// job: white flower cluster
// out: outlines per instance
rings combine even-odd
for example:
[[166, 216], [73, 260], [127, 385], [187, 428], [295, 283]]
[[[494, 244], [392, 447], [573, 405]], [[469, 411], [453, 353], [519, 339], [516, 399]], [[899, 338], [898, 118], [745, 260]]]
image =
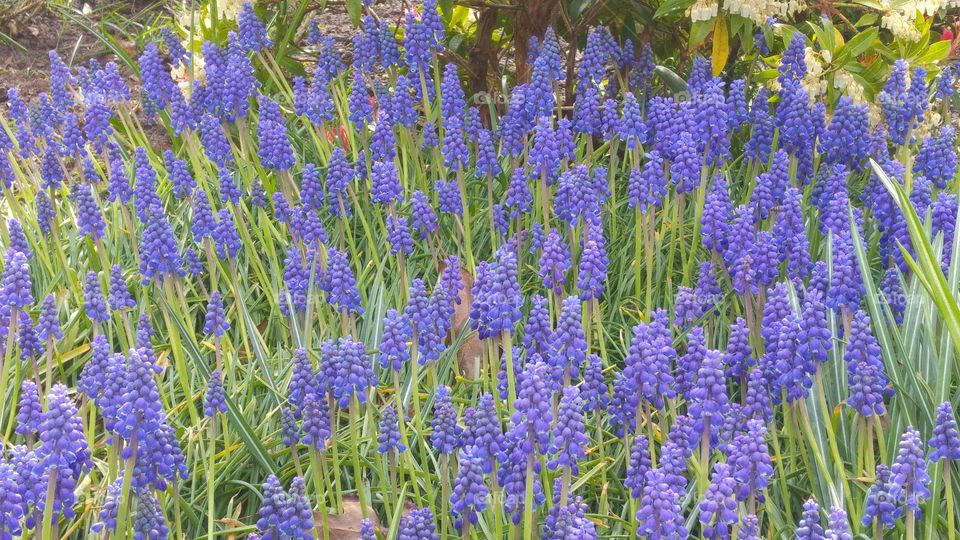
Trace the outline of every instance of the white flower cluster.
[[882, 109], [876, 101], [872, 101], [867, 103], [868, 109], [868, 119], [871, 127], [875, 127], [880, 124], [883, 119], [883, 114]]
[[[912, 41], [918, 40], [921, 36], [914, 23], [918, 12], [925, 16], [932, 16], [954, 8], [960, 8], [960, 0], [880, 0], [880, 8], [882, 15], [881, 26], [891, 31], [896, 38]], [[764, 24], [770, 17], [785, 18], [790, 16], [804, 8], [806, 3], [802, 0], [724, 0], [722, 8], [725, 12], [752, 20], [756, 24]], [[713, 20], [720, 8], [719, 0], [697, 0], [687, 11], [693, 22]]]
[[[881, 26], [887, 29], [898, 39], [913, 42], [919, 40], [921, 35], [915, 24], [915, 20], [918, 8], [918, 2], [910, 1], [886, 0], [882, 0], [881, 5], [883, 11], [883, 15], [881, 19]], [[939, 0], [920, 0], [924, 2], [936, 3], [939, 4]]]
[[[216, 3], [216, 12], [218, 19], [224, 20], [228, 19], [235, 20], [241, 12], [244, 0], [218, 0]], [[180, 23], [187, 29], [192, 22], [190, 11], [187, 10], [179, 16]], [[208, 26], [212, 24], [212, 10], [205, 10], [204, 23]]]
[[912, 3], [914, 9], [921, 12], [924, 16], [933, 16], [941, 12], [946, 9], [960, 7], [960, 0], [917, 0], [914, 2], [906, 2], [908, 9]]
[[929, 109], [924, 115], [923, 120], [914, 130], [912, 134], [917, 140], [921, 140], [935, 134], [939, 129], [942, 122], [942, 117], [939, 111], [935, 109]]
[[758, 24], [765, 20], [766, 14], [769, 11], [771, 3], [776, 3], [776, 1], [764, 0], [729, 0], [724, 3], [724, 10], [731, 14], [738, 15], [751, 20]]
[[916, 9], [926, 16], [932, 16], [943, 7], [943, 2], [940, 0], [917, 0], [915, 4]]
[[855, 80], [851, 73], [841, 68], [834, 73], [833, 86], [842, 92], [842, 94], [848, 97], [856, 104], [862, 104], [866, 103], [865, 95], [865, 91], [862, 85]]
[[727, 13], [744, 17], [749, 19], [758, 24], [763, 24], [770, 17], [778, 17], [783, 18], [791, 15], [803, 7], [803, 2], [796, 0], [728, 0], [724, 3], [723, 8]]
[[219, 16], [223, 18], [236, 19], [243, 7], [243, 0], [218, 0], [217, 5]]
[[697, 0], [689, 9], [691, 21], [695, 23], [701, 21], [708, 21], [712, 19], [717, 15], [719, 7], [717, 0]]
[[805, 47], [805, 53], [804, 62], [806, 66], [806, 73], [801, 83], [808, 93], [812, 106], [816, 101], [818, 96], [826, 92], [827, 87], [827, 83], [823, 76], [823, 68], [814, 50], [810, 47]]

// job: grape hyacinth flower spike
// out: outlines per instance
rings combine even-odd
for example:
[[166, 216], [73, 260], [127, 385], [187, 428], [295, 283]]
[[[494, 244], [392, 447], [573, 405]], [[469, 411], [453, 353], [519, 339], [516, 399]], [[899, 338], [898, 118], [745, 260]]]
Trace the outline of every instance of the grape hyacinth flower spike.
[[738, 522], [737, 505], [735, 496], [736, 486], [736, 481], [730, 474], [730, 466], [725, 463], [716, 463], [714, 467], [708, 488], [699, 506], [699, 520], [703, 527], [703, 533], [706, 538], [728, 538], [732, 527]]
[[266, 28], [257, 15], [250, 1], [244, 2], [238, 18], [239, 39], [240, 43], [246, 50], [257, 53], [264, 49], [270, 49], [273, 45], [272, 40], [268, 37]]
[[861, 524], [866, 528], [874, 529], [876, 537], [881, 537], [883, 529], [894, 527], [899, 514], [896, 498], [899, 487], [891, 479], [891, 470], [885, 465], [881, 464], [876, 467], [874, 483], [869, 489], [865, 502]]
[[53, 497], [53, 500], [44, 500], [43, 525], [44, 534], [48, 534], [53, 523], [58, 521], [60, 515], [69, 520], [74, 517], [73, 505], [75, 501], [74, 488], [82, 472], [88, 470], [92, 465], [80, 417], [77, 408], [67, 394], [67, 388], [61, 384], [56, 384], [49, 392], [47, 399], [47, 410], [43, 413], [39, 428], [40, 445], [37, 451], [38, 469], [44, 472], [47, 484], [43, 498]]
[[213, 291], [210, 296], [207, 308], [203, 330], [205, 334], [209, 334], [221, 339], [230, 328], [230, 324], [226, 317], [225, 310], [221, 295], [219, 291]]
[[103, 324], [109, 321], [110, 317], [101, 287], [99, 278], [96, 272], [87, 272], [85, 281], [84, 292], [84, 309], [87, 316], [94, 324], [97, 329]]
[[124, 311], [136, 307], [136, 302], [131, 295], [128, 288], [120, 265], [113, 265], [111, 269], [110, 278], [110, 289], [109, 304], [111, 309], [115, 311]]
[[[565, 476], [563, 489], [569, 488], [566, 484], [569, 480], [566, 476], [568, 472], [574, 475], [579, 475], [578, 461], [585, 456], [585, 448], [590, 441], [585, 433], [582, 411], [582, 401], [578, 387], [568, 386], [563, 391], [558, 410], [556, 424], [554, 428], [553, 440], [551, 450], [556, 457], [548, 462], [548, 469], [562, 468]], [[565, 494], [561, 494], [561, 504], [565, 503], [564, 498]]]
[[[397, 410], [395, 406], [391, 404], [384, 407], [381, 416], [379, 424], [378, 447], [378, 452], [383, 454], [395, 452], [404, 452], [407, 448], [401, 441], [401, 435], [399, 429], [399, 424]], [[391, 453], [391, 460], [396, 458]]]
[[451, 512], [455, 517], [455, 527], [466, 533], [469, 527], [478, 524], [478, 515], [486, 508], [488, 493], [487, 485], [484, 480], [483, 459], [474, 446], [462, 449], [459, 462], [460, 466], [455, 479], [450, 501]]
[[221, 371], [215, 370], [210, 376], [204, 403], [204, 407], [205, 415], [209, 418], [214, 418], [217, 413], [226, 413], [227, 409]]
[[960, 461], [960, 436], [951, 402], [945, 400], [937, 409], [937, 414], [932, 439], [928, 442], [931, 448], [930, 461], [936, 462], [946, 460], [945, 467], [950, 468], [949, 461]]
[[29, 267], [26, 255], [21, 252], [8, 252], [6, 262], [0, 284], [0, 304], [15, 308], [23, 308], [33, 303], [34, 299], [31, 292], [32, 284]]
[[906, 518], [905, 525], [908, 539], [913, 536], [914, 521], [919, 515], [921, 503], [930, 497], [928, 486], [930, 482], [922, 441], [919, 432], [911, 426], [908, 426], [901, 438], [896, 459], [890, 468], [891, 476], [891, 481], [896, 487], [895, 495], [902, 505], [900, 512], [905, 512]]
[[651, 469], [646, 476], [644, 493], [641, 502], [640, 509], [637, 513], [636, 518], [639, 523], [638, 534], [650, 538], [685, 538], [688, 534], [683, 518], [679, 503], [679, 497], [674, 490], [665, 480], [665, 476], [660, 469]]
[[259, 155], [261, 162], [264, 167], [278, 171], [285, 171], [293, 167], [295, 160], [294, 154], [288, 138], [285, 121], [278, 104], [269, 97], [261, 96], [259, 101], [260, 113], [257, 132], [260, 143], [259, 150]]

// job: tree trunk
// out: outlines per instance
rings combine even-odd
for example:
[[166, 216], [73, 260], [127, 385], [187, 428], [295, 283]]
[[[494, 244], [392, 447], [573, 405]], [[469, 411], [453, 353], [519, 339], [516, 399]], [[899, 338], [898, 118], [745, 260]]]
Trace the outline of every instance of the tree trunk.
[[518, 0], [513, 40], [515, 52], [514, 54], [517, 80], [520, 84], [530, 82], [531, 70], [528, 65], [529, 47], [529, 40], [531, 36], [542, 36], [549, 25], [559, 5], [559, 0]]
[[[497, 65], [497, 58], [492, 41], [492, 35], [497, 26], [499, 8], [485, 8], [480, 12], [475, 42], [469, 53], [470, 66], [468, 83], [471, 91], [474, 95], [481, 92], [489, 93], [488, 78], [490, 67]], [[488, 115], [481, 114], [486, 126]]]

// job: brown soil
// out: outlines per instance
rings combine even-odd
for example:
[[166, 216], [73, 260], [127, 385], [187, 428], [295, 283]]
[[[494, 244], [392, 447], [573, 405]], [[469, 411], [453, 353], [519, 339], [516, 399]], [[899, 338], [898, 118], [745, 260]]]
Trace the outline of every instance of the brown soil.
[[[6, 102], [6, 88], [16, 87], [27, 102], [48, 89], [49, 51], [54, 49], [68, 65], [75, 67], [86, 64], [90, 58], [106, 61], [116, 59], [98, 40], [73, 23], [65, 19], [57, 12], [41, 5], [22, 16], [9, 21], [0, 16], [0, 31], [13, 36], [20, 48], [0, 39], [0, 103]], [[315, 11], [313, 15], [321, 32], [334, 38], [346, 61], [350, 61], [353, 35], [356, 31], [346, 11], [345, 3], [341, 0], [328, 0], [324, 11]], [[369, 11], [393, 28], [403, 24], [405, 12], [414, 6], [413, 0], [384, 0], [374, 3]], [[122, 11], [132, 15], [139, 9], [148, 8], [152, 1], [128, 2]], [[0, 5], [4, 5], [8, 0], [0, 0]], [[23, 2], [36, 0], [12, 0]], [[129, 51], [133, 53], [132, 43]]]
[[[123, 63], [97, 39], [81, 27], [68, 20], [55, 11], [42, 6], [25, 18], [6, 22], [7, 27], [2, 30], [9, 34], [13, 34], [19, 47], [0, 41], [0, 111], [5, 109], [8, 88], [17, 88], [25, 101], [29, 103], [39, 94], [49, 90], [49, 50], [56, 50], [63, 61], [74, 69], [88, 63], [92, 57], [101, 62], [117, 61], [122, 73], [127, 74], [127, 81], [133, 95], [139, 94], [137, 82], [128, 71]], [[148, 123], [145, 118], [140, 117], [149, 141], [157, 148], [168, 148], [170, 143], [166, 133], [160, 126]], [[147, 8], [151, 3], [131, 1], [120, 11], [129, 16], [136, 14], [137, 10]], [[136, 55], [134, 43], [127, 46], [127, 54]]]
[[[346, 10], [346, 4], [341, 0], [329, 0], [326, 5], [324, 10], [315, 12], [314, 17], [320, 31], [324, 34], [332, 37], [336, 40], [338, 48], [344, 55], [345, 61], [349, 62], [351, 58], [352, 44], [352, 39], [357, 30], [354, 26]], [[393, 28], [404, 25], [405, 13], [420, 4], [419, 0], [381, 0], [376, 2], [368, 9], [373, 15]]]
[[[39, 0], [13, 0], [14, 5], [24, 6], [28, 1], [32, 7], [14, 18], [5, 17], [0, 8], [0, 31], [15, 38], [17, 46], [0, 40], [0, 111], [5, 110], [8, 88], [17, 88], [23, 99], [29, 103], [40, 93], [49, 90], [49, 50], [56, 50], [63, 61], [74, 69], [88, 63], [92, 57], [102, 62], [119, 60], [99, 40], [66, 18], [58, 10], [48, 8]], [[323, 11], [314, 11], [312, 15], [322, 33], [334, 37], [346, 63], [351, 61], [352, 38], [357, 29], [352, 25], [343, 0], [329, 0]], [[412, 8], [414, 0], [380, 0], [368, 11], [394, 28], [403, 24], [406, 11]], [[120, 12], [129, 17], [135, 17], [140, 10], [155, 8], [153, 0], [130, 0], [124, 4]], [[160, 148], [169, 146], [167, 134], [158, 126], [148, 124], [141, 118], [150, 140]], [[138, 95], [138, 82], [132, 76], [127, 79], [134, 96]], [[131, 42], [127, 47], [127, 53], [136, 57], [136, 47]], [[96, 24], [97, 11], [93, 10], [91, 24]], [[119, 62], [121, 72], [127, 73], [126, 66]], [[0, 0], [1, 7], [11, 0]], [[303, 58], [309, 67], [311, 58]], [[87, 0], [101, 7], [105, 4]]]
[[[16, 40], [16, 46], [0, 39], [0, 111], [5, 109], [8, 88], [17, 88], [24, 100], [29, 103], [49, 88], [49, 50], [56, 50], [65, 63], [75, 69], [88, 63], [92, 57], [102, 62], [119, 60], [99, 40], [65, 17], [55, 8], [49, 8], [40, 0], [13, 0], [15, 6], [22, 7], [29, 3], [31, 7], [10, 18], [0, 8], [0, 31]], [[333, 37], [346, 62], [351, 60], [352, 38], [356, 31], [346, 11], [346, 4], [341, 0], [329, 0], [323, 11], [314, 11], [312, 15], [322, 33]], [[403, 24], [405, 11], [412, 8], [411, 0], [380, 0], [368, 10], [393, 28]], [[134, 17], [141, 10], [155, 7], [153, 0], [132, 0], [124, 3], [120, 12], [129, 17]], [[169, 144], [165, 131], [145, 123], [150, 139], [162, 147]], [[137, 81], [129, 76], [128, 82], [134, 95], [138, 94]], [[135, 45], [130, 42], [126, 52], [136, 57]], [[96, 24], [97, 9], [90, 15], [92, 24]], [[87, 0], [98, 7], [106, 6], [101, 2]], [[121, 72], [127, 72], [126, 66], [119, 61]], [[0, 0], [0, 6], [6, 6], [11, 0]], [[305, 58], [307, 65], [311, 63], [310, 58]]]
[[[49, 52], [54, 49], [66, 64], [73, 68], [84, 65], [92, 58], [105, 62], [118, 59], [98, 39], [67, 18], [59, 11], [38, 0], [13, 0], [15, 6], [19, 2], [37, 2], [39, 7], [12, 19], [0, 17], [0, 30], [16, 40], [16, 45], [0, 40], [0, 103], [7, 101], [6, 89], [12, 87], [20, 89], [20, 94], [28, 103], [41, 92], [47, 91], [50, 66]], [[130, 0], [119, 5], [118, 13], [131, 17], [152, 5], [149, 0]], [[87, 0], [104, 9], [115, 10], [117, 5]], [[91, 12], [89, 23], [95, 27], [99, 15], [94, 8]], [[128, 54], [134, 54], [134, 43], [127, 43], [126, 47]], [[124, 44], [126, 40], [116, 35], [118, 43]], [[121, 64], [121, 71], [126, 71]]]
[[[72, 50], [80, 37], [79, 31], [70, 28], [47, 10], [40, 8], [38, 12], [25, 21], [13, 21], [4, 31], [16, 30], [14, 38], [23, 50], [9, 43], [0, 43], [0, 90], [15, 86], [27, 100], [48, 88], [47, 77], [49, 65], [48, 50], [57, 50], [61, 57], [70, 58]], [[6, 91], [0, 93], [0, 101], [6, 101]]]

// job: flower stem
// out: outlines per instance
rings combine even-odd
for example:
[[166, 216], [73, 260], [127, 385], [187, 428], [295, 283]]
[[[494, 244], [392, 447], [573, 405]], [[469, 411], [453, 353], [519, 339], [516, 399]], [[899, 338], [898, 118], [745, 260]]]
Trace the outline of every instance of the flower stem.
[[952, 461], [948, 459], [943, 460], [944, 468], [943, 478], [945, 485], [945, 494], [947, 513], [947, 520], [948, 540], [955, 540], [955, 514], [951, 476]]
[[53, 508], [56, 497], [56, 488], [59, 469], [55, 468], [49, 472], [49, 476], [44, 509], [42, 531], [42, 540], [51, 540], [57, 536], [54, 529], [53, 516], [54, 512]]
[[907, 510], [905, 522], [905, 536], [906, 540], [914, 540], [915, 536], [914, 526], [915, 518], [915, 512], [912, 508], [908, 508]]
[[506, 360], [506, 364], [508, 387], [508, 396], [511, 404], [516, 401], [517, 393], [514, 369], [514, 363], [512, 347], [512, 339], [510, 331], [503, 331], [501, 335], [502, 343]]
[[129, 518], [128, 514], [130, 498], [130, 494], [133, 472], [137, 456], [137, 451], [138, 445], [135, 433], [129, 442], [131, 451], [130, 456], [126, 461], [123, 476], [119, 506], [117, 517], [117, 525], [114, 533], [114, 537], [119, 539], [128, 537], [127, 532]]
[[315, 448], [311, 446], [310, 451], [310, 457], [315, 494], [321, 515], [321, 526], [324, 540], [329, 540], [328, 514], [326, 499], [323, 487], [325, 482], [329, 482], [325, 469], [326, 467], [323, 458]]
[[531, 450], [528, 455], [527, 461], [524, 504], [523, 527], [523, 536], [524, 540], [530, 540], [533, 538], [534, 520], [534, 511], [533, 507], [534, 501], [534, 460], [533, 451]]
[[214, 539], [215, 511], [215, 487], [216, 482], [215, 473], [215, 462], [217, 431], [216, 430], [216, 416], [210, 418], [209, 433], [210, 444], [208, 450], [207, 483], [207, 535], [209, 539]]
[[449, 517], [450, 519], [449, 506], [450, 489], [449, 482], [449, 454], [443, 452], [440, 456], [440, 468], [439, 472], [440, 476], [441, 492], [441, 537], [446, 538], [450, 529]]
[[354, 473], [354, 481], [361, 507], [361, 513], [363, 517], [367, 517], [367, 505], [366, 494], [363, 486], [362, 479], [363, 478], [360, 466], [359, 451], [359, 436], [357, 428], [357, 416], [360, 405], [358, 397], [354, 395], [353, 402], [349, 408], [349, 419], [351, 438], [351, 449]]

